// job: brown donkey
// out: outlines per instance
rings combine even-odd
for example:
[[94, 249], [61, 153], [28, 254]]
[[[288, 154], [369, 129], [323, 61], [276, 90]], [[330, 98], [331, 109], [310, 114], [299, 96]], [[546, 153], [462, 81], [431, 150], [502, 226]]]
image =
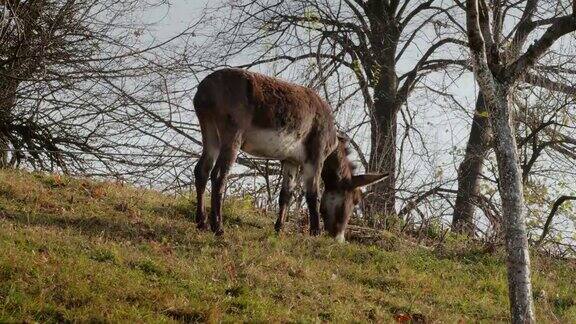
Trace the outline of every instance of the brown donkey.
[[[194, 170], [197, 199], [196, 219], [198, 228], [206, 229], [206, 218], [203, 197], [209, 176], [212, 186], [210, 227], [218, 235], [223, 233], [221, 207], [226, 178], [240, 150], [256, 156], [280, 160], [282, 165], [282, 186], [279, 199], [279, 214], [275, 227], [276, 231], [281, 231], [294, 184], [301, 166], [305, 185], [306, 201], [309, 209], [310, 233], [317, 236], [320, 232], [319, 211], [323, 216], [325, 230], [339, 241], [344, 241], [344, 233], [354, 205], [360, 201], [360, 187], [379, 181], [387, 175], [352, 175], [352, 165], [347, 157], [345, 141], [338, 137], [329, 105], [310, 89], [273, 78], [239, 69], [224, 69], [212, 73], [199, 84], [194, 100], [195, 109], [202, 130], [203, 152]], [[320, 178], [322, 178], [325, 188], [319, 209], [318, 196]]]

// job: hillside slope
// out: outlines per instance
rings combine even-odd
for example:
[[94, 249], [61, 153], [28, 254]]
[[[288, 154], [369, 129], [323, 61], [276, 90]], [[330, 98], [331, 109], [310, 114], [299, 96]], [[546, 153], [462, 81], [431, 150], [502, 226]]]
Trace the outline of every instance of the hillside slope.
[[[27, 321], [55, 322], [74, 321], [124, 322], [265, 321], [341, 322], [364, 321], [388, 322], [411, 317], [436, 322], [485, 322], [506, 321], [508, 317], [506, 278], [504, 263], [498, 254], [484, 254], [478, 249], [460, 250], [447, 247], [440, 252], [407, 245], [390, 235], [383, 235], [376, 246], [351, 243], [340, 245], [328, 238], [311, 238], [296, 231], [277, 237], [273, 232], [273, 217], [253, 212], [248, 203], [240, 201], [231, 202], [225, 207], [226, 233], [222, 238], [198, 231], [187, 217], [189, 205], [185, 199], [115, 184], [13, 171], [0, 171], [0, 322]], [[534, 260], [534, 289], [539, 320], [549, 322], [576, 322], [576, 265], [539, 257]]]

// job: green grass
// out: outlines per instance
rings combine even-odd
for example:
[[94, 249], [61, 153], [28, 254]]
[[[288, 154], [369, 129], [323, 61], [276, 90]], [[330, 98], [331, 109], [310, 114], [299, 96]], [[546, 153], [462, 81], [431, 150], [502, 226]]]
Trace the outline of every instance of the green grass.
[[[219, 238], [196, 230], [190, 218], [190, 203], [185, 198], [169, 196], [117, 184], [15, 171], [0, 171], [0, 322], [63, 322], [67, 321], [118, 322], [203, 322], [233, 321], [314, 322], [326, 321], [347, 322], [390, 322], [402, 312], [434, 322], [489, 322], [508, 321], [508, 307], [505, 265], [500, 253], [485, 254], [481, 249], [453, 238], [441, 249], [431, 250], [414, 246], [388, 233], [383, 233], [369, 245], [357, 243], [337, 244], [327, 237], [311, 238], [294, 228], [278, 238], [273, 231], [274, 216], [255, 212], [246, 200], [230, 201], [225, 208], [225, 235]], [[572, 263], [534, 256], [534, 287], [538, 317], [541, 322], [576, 322], [576, 266]]]

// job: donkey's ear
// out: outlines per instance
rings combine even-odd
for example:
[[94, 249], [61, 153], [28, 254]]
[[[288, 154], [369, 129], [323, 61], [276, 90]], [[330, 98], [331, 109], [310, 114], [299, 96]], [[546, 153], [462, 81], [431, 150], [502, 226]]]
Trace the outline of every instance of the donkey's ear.
[[371, 174], [357, 175], [353, 176], [351, 180], [351, 184], [352, 188], [358, 188], [362, 187], [376, 183], [385, 179], [389, 176], [389, 172], [384, 174]]

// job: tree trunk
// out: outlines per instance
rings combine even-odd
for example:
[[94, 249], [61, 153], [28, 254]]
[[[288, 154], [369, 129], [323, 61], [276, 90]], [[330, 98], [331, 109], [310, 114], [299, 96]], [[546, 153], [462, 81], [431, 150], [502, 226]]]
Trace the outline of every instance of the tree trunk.
[[[8, 168], [9, 166], [9, 156], [8, 151], [9, 147], [8, 145], [8, 141], [5, 135], [1, 133], [0, 134], [0, 169]], [[1, 126], [1, 121], [0, 124]]]
[[389, 177], [373, 186], [371, 192], [370, 205], [371, 211], [378, 213], [385, 218], [396, 215], [395, 204], [395, 191], [396, 157], [397, 111], [393, 106], [377, 114], [372, 127], [372, 151], [370, 157], [370, 172], [389, 173]]
[[513, 323], [534, 323], [535, 319], [530, 280], [530, 259], [527, 235], [523, 191], [522, 178], [518, 156], [509, 95], [510, 89], [500, 84], [496, 84], [495, 98], [485, 98], [490, 108], [490, 118], [494, 139], [494, 147], [496, 154], [499, 172], [499, 191], [503, 205], [507, 256], [507, 266], [510, 304]]
[[[2, 105], [3, 100], [0, 97], [0, 169], [7, 168], [9, 165], [9, 154], [8, 150], [9, 148], [8, 133], [7, 135], [8, 129], [8, 109]], [[0, 96], [2, 96], [2, 92], [0, 89]]]
[[[16, 101], [16, 92], [19, 82], [14, 81], [9, 79], [9, 77], [0, 77], [0, 168], [5, 168], [9, 167], [9, 139], [10, 113], [12, 110]], [[0, 73], [4, 74], [7, 70], [1, 69]]]
[[369, 166], [369, 172], [388, 173], [390, 176], [384, 180], [372, 186], [367, 202], [368, 210], [372, 217], [377, 216], [375, 220], [375, 225], [379, 226], [386, 223], [387, 217], [396, 217], [396, 211], [395, 207], [396, 199], [396, 153], [397, 119], [399, 106], [396, 100], [396, 76], [394, 68], [394, 61], [392, 60], [386, 64], [381, 65], [389, 68], [382, 67], [382, 72], [377, 85], [374, 90], [374, 110], [371, 117], [371, 148]]
[[452, 230], [459, 233], [473, 236], [475, 227], [473, 220], [476, 198], [478, 194], [479, 177], [482, 170], [483, 162], [490, 147], [491, 134], [487, 109], [483, 96], [480, 92], [477, 99], [472, 125], [464, 159], [459, 167], [458, 176], [458, 187], [457, 196], [454, 209], [452, 224]]
[[365, 8], [371, 31], [369, 35], [371, 58], [365, 62], [365, 70], [369, 71], [370, 78], [369, 83], [373, 90], [373, 104], [370, 111], [371, 133], [371, 146], [369, 163], [369, 172], [388, 173], [389, 177], [371, 187], [369, 195], [365, 199], [367, 215], [374, 221], [374, 225], [378, 227], [386, 224], [386, 220], [397, 215], [395, 207], [396, 199], [396, 153], [397, 117], [399, 108], [402, 103], [398, 103], [398, 77], [396, 73], [396, 61], [397, 49], [401, 33], [400, 23], [396, 19], [396, 7], [377, 0], [370, 0], [365, 3]]

